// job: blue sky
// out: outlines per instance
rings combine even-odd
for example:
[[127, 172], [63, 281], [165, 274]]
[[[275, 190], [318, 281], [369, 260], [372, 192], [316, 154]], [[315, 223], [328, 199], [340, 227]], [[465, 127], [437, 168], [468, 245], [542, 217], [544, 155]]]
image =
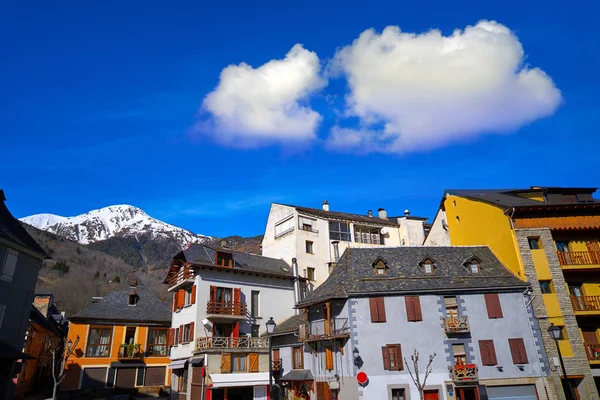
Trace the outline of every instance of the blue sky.
[[[0, 169], [0, 188], [4, 188], [10, 210], [18, 217], [45, 212], [68, 216], [113, 204], [134, 204], [158, 219], [201, 233], [219, 236], [262, 234], [271, 201], [319, 207], [323, 199], [329, 200], [331, 209], [363, 213], [383, 206], [394, 215], [409, 207], [414, 215], [433, 216], [444, 188], [555, 186], [596, 186], [599, 175], [596, 159], [600, 121], [600, 40], [593, 17], [600, 9], [596, 2], [322, 2], [216, 2], [92, 1], [61, 4], [42, 2], [4, 4], [0, 16], [0, 41], [3, 57], [0, 67], [0, 106], [2, 165]], [[456, 60], [478, 79], [491, 79], [489, 91], [464, 81], [464, 76], [444, 64], [449, 58], [435, 54], [442, 39], [461, 29], [454, 43], [475, 43]], [[300, 53], [287, 64], [274, 62], [269, 86], [257, 82], [263, 64], [284, 59], [296, 43], [302, 45]], [[489, 36], [466, 33], [481, 20], [496, 21]], [[414, 71], [398, 61], [407, 51], [406, 43], [413, 43], [409, 58], [426, 61]], [[506, 59], [521, 45], [524, 52], [514, 72]], [[539, 79], [525, 85], [515, 78], [524, 67]], [[355, 40], [368, 28], [375, 29], [371, 41], [363, 46]], [[381, 34], [387, 26], [397, 26], [413, 38], [388, 29], [389, 38]], [[262, 124], [269, 118], [283, 117], [271, 126]], [[439, 37], [425, 35], [432, 29], [440, 29]], [[300, 124], [297, 112], [309, 119]], [[287, 98], [285, 105], [272, 103]]]

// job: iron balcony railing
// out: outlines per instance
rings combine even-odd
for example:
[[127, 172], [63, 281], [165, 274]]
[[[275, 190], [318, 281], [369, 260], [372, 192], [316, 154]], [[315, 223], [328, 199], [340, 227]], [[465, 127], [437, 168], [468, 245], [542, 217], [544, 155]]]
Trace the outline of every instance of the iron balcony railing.
[[468, 317], [464, 315], [460, 315], [456, 316], [450, 316], [443, 318], [443, 322], [444, 330], [447, 334], [466, 333], [470, 332]]
[[242, 302], [234, 302], [212, 301], [207, 301], [207, 314], [212, 314], [230, 316], [245, 316], [247, 312], [247, 307], [246, 303]]
[[587, 265], [600, 264], [600, 252], [596, 251], [577, 251], [569, 252], [557, 251], [558, 256], [560, 264], [565, 266], [574, 265]]
[[143, 358], [143, 353], [141, 350], [141, 344], [121, 344], [119, 348], [118, 355], [118, 359], [139, 359]]
[[575, 296], [570, 296], [573, 307], [575, 311], [600, 311], [600, 296]]
[[456, 383], [469, 383], [478, 381], [478, 367], [474, 364], [458, 364], [450, 367], [450, 371], [452, 379]]
[[268, 350], [269, 346], [269, 341], [268, 337], [200, 337], [196, 339], [196, 351], [204, 351], [212, 349], [225, 350], [238, 350], [242, 351], [247, 350], [249, 351], [254, 350]]
[[331, 319], [323, 319], [307, 322], [299, 326], [299, 340], [304, 341], [326, 340], [328, 339], [345, 337], [349, 336], [348, 318], [333, 318]]

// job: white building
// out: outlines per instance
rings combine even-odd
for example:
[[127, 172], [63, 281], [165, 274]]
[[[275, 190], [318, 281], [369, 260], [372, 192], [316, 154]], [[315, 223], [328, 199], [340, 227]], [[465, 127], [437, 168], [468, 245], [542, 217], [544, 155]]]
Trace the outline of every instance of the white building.
[[332, 268], [346, 248], [414, 246], [422, 245], [425, 236], [426, 218], [411, 216], [408, 210], [401, 217], [388, 217], [385, 209], [380, 208], [375, 216], [370, 209], [366, 215], [353, 214], [342, 212], [330, 211], [328, 202], [324, 201], [321, 209], [272, 203], [269, 214], [262, 244], [262, 254], [268, 257], [281, 258], [289, 263], [296, 257], [300, 270], [300, 275], [310, 280], [315, 288], [327, 279]]
[[266, 332], [266, 321], [272, 316], [277, 324], [286, 319], [293, 310], [299, 292], [295, 286], [304, 282], [303, 278], [296, 279], [297, 270], [282, 260], [220, 248], [215, 249], [199, 244], [195, 244], [175, 255], [165, 282], [174, 296], [171, 337], [171, 391], [173, 399], [263, 399], [268, 399], [268, 339], [260, 336]]

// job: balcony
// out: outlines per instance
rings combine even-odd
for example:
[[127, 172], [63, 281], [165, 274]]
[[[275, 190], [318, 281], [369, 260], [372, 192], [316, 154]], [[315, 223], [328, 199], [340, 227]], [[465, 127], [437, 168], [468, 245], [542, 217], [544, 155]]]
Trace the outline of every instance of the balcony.
[[451, 316], [443, 318], [443, 322], [444, 330], [446, 334], [457, 334], [466, 333], [470, 332], [468, 317], [463, 315], [457, 316]]
[[207, 318], [213, 320], [241, 319], [245, 319], [247, 312], [247, 308], [246, 303], [240, 302], [233, 302], [211, 301], [207, 301]]
[[327, 320], [324, 319], [308, 322], [299, 326], [299, 341], [310, 341], [327, 340], [337, 338], [345, 338], [349, 337], [348, 318], [335, 318]]
[[313, 228], [312, 225], [308, 225], [307, 224], [300, 226], [299, 224], [298, 228], [299, 230], [308, 232], [317, 233], [318, 235], [319, 231], [319, 230]]
[[119, 348], [118, 355], [118, 360], [138, 360], [143, 358], [143, 353], [141, 350], [141, 344], [121, 344]]
[[567, 252], [557, 251], [558, 258], [561, 266], [566, 267], [568, 269], [574, 269], [581, 268], [577, 266], [590, 266], [594, 265], [596, 266], [600, 264], [600, 252], [596, 251], [575, 251]]
[[172, 290], [187, 282], [193, 283], [195, 277], [195, 273], [192, 267], [186, 266], [182, 266], [177, 273], [169, 277], [167, 282], [168, 284], [169, 290]]
[[600, 344], [584, 344], [586, 351], [588, 359], [591, 363], [595, 361], [600, 362]]
[[570, 296], [572, 305], [575, 312], [591, 312], [595, 313], [600, 311], [600, 296], [574, 296]]
[[245, 352], [243, 351], [252, 352], [268, 352], [269, 345], [269, 341], [268, 337], [239, 337], [235, 338], [231, 337], [200, 337], [196, 339], [196, 352], [211, 352], [236, 351]]
[[463, 364], [461, 365], [455, 365], [450, 367], [450, 372], [453, 380], [455, 384], [464, 384], [473, 383], [478, 381], [478, 367], [474, 364]]

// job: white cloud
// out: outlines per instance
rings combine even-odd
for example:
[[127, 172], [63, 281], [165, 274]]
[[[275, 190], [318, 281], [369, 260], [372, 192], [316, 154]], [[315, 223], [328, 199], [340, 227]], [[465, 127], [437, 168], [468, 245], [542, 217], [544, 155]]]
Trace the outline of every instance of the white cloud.
[[346, 75], [351, 93], [347, 95], [345, 115], [360, 118], [360, 128], [333, 128], [328, 139], [330, 148], [357, 148], [364, 151], [405, 152], [438, 147], [448, 143], [490, 132], [510, 132], [537, 119], [553, 114], [562, 101], [561, 94], [545, 71], [524, 65], [524, 51], [517, 37], [506, 27], [494, 21], [482, 21], [474, 26], [469, 26], [463, 31], [457, 30], [450, 36], [443, 36], [438, 29], [423, 34], [405, 33], [395, 26], [387, 26], [380, 35], [371, 29], [365, 31], [351, 44], [338, 51], [328, 68], [331, 73]]
[[198, 131], [214, 135], [220, 141], [232, 144], [245, 145], [277, 140], [282, 141], [305, 141], [315, 138], [317, 129], [322, 117], [303, 102], [311, 94], [325, 86], [326, 82], [320, 75], [320, 64], [317, 54], [307, 50], [300, 44], [296, 44], [282, 60], [272, 60], [257, 68], [244, 63], [228, 66], [222, 70], [218, 87], [204, 98], [202, 110], [211, 114], [210, 121], [199, 122]]

